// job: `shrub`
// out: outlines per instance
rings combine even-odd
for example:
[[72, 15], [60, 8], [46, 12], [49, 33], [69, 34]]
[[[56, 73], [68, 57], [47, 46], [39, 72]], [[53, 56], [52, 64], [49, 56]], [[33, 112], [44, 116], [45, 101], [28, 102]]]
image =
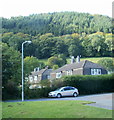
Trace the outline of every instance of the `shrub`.
[[114, 82], [113, 77], [113, 75], [111, 74], [109, 75], [99, 75], [93, 76], [89, 75], [85, 75], [81, 76], [83, 75], [71, 76], [66, 76], [62, 78], [65, 86], [73, 86], [77, 88], [78, 88], [78, 89], [81, 95], [82, 94], [92, 94], [97, 93], [112, 92], [113, 90], [113, 86], [112, 86]]
[[[54, 79], [52, 82], [52, 87], [39, 88], [35, 89], [30, 89], [27, 87], [25, 87], [24, 96], [25, 94], [25, 99], [30, 99], [39, 98], [48, 97], [48, 94], [49, 92], [54, 90], [60, 87], [65, 86], [73, 86], [77, 88], [78, 88], [80, 94], [93, 94], [100, 93], [113, 92], [114, 88], [113, 86], [114, 82], [113, 78], [114, 76], [114, 74], [109, 74], [111, 75], [94, 75], [96, 76], [88, 75], [83, 75], [69, 76], [65, 76], [60, 79]], [[9, 91], [4, 91], [3, 89], [3, 96], [4, 100], [7, 99], [17, 99], [21, 98], [21, 88], [20, 91], [16, 89], [15, 89], [12, 87], [13, 88]], [[9, 94], [10, 91], [12, 93], [12, 89], [13, 91], [14, 94], [13, 94]], [[7, 90], [6, 88], [5, 90]], [[10, 86], [11, 88], [11, 85]]]
[[52, 87], [41, 88], [40, 90], [40, 88], [36, 89], [31, 89], [33, 90], [29, 89], [27, 90], [25, 95], [26, 97], [26, 99], [36, 98], [47, 97], [49, 92], [54, 90], [60, 87], [65, 86], [73, 86], [77, 88], [78, 88], [80, 94], [93, 94], [100, 93], [113, 92], [113, 83], [114, 85], [113, 75], [111, 74], [109, 75], [97, 75], [93, 76], [89, 75], [83, 75], [69, 76], [65, 76], [60, 79], [54, 79], [52, 82]]
[[99, 59], [98, 64], [99, 64], [109, 71], [111, 72], [114, 71], [114, 60], [111, 58], [105, 58], [104, 60], [104, 58], [100, 60]]
[[48, 88], [44, 88], [30, 89], [26, 89], [25, 94], [25, 99], [30, 99], [39, 98], [48, 97], [48, 93], [53, 90], [51, 89], [53, 88], [46, 87]]

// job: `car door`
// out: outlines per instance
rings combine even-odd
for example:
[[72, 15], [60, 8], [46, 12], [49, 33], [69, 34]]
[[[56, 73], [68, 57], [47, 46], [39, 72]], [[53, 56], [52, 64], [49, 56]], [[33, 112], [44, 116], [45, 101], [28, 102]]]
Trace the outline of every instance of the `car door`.
[[69, 96], [72, 96], [73, 95], [75, 90], [74, 89], [73, 87], [68, 88], [70, 89], [69, 92]]
[[67, 87], [63, 89], [63, 96], [69, 96], [70, 94], [70, 89], [71, 88]]

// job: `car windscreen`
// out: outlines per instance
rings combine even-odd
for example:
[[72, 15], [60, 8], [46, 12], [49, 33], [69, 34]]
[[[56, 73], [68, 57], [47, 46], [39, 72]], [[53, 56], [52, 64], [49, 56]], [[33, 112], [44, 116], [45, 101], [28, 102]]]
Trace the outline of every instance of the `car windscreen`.
[[54, 91], [58, 91], [62, 88], [59, 88]]

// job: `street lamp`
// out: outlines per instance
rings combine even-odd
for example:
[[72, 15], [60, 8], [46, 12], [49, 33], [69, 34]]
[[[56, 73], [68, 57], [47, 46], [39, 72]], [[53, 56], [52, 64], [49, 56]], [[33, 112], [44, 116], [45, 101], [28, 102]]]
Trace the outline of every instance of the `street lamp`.
[[24, 101], [24, 81], [23, 68], [23, 62], [24, 64], [23, 59], [23, 47], [25, 43], [29, 43], [30, 45], [31, 41], [26, 41], [22, 43], [22, 101]]

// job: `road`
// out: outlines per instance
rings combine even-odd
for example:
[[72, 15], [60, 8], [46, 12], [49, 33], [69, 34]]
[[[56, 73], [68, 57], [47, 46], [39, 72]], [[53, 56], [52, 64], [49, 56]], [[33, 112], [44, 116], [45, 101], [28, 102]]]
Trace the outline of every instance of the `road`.
[[[95, 103], [89, 104], [86, 105], [93, 106], [103, 108], [111, 110], [114, 110], [114, 104], [112, 100], [113, 98], [114, 100], [114, 93], [108, 93], [106, 94], [100, 94], [88, 95], [75, 97], [71, 97], [57, 98], [44, 98], [36, 99], [24, 100], [27, 101], [45, 101], [60, 100], [75, 100], [90, 101]], [[5, 102], [20, 102], [20, 100], [16, 101], [18, 100], [10, 100]]]

